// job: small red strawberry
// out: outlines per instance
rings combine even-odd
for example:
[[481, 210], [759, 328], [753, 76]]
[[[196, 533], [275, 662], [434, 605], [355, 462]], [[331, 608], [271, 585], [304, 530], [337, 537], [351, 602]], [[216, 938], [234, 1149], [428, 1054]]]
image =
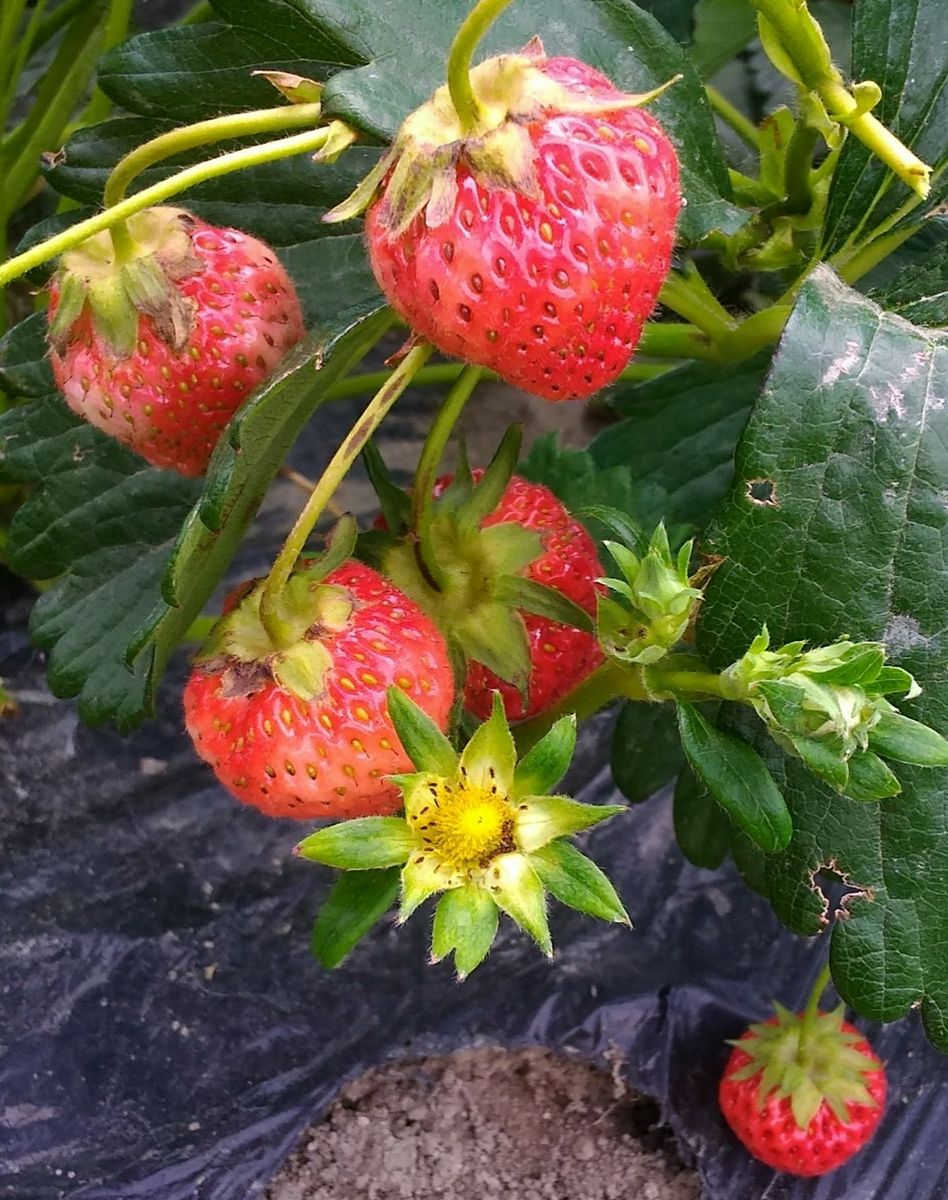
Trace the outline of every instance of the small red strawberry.
[[819, 1176], [844, 1164], [871, 1138], [882, 1117], [887, 1087], [884, 1066], [860, 1033], [843, 1019], [843, 1005], [833, 1011], [795, 1014], [776, 1004], [777, 1016], [751, 1027], [734, 1045], [720, 1084], [719, 1101], [724, 1118], [751, 1154], [776, 1170], [800, 1176]]
[[435, 586], [421, 568], [411, 535], [383, 555], [383, 570], [433, 618], [467, 663], [464, 703], [473, 714], [485, 720], [491, 713], [492, 691], [501, 692], [508, 720], [525, 720], [552, 707], [604, 660], [591, 626], [597, 603], [597, 580], [603, 573], [592, 538], [547, 487], [510, 474], [500, 452], [490, 468], [441, 477], [435, 484], [431, 523], [432, 549], [443, 566], [444, 586]]
[[209, 646], [195, 666], [184, 693], [185, 722], [199, 754], [210, 763], [221, 783], [239, 799], [275, 816], [344, 818], [396, 812], [401, 803], [398, 791], [385, 777], [412, 769], [388, 715], [386, 691], [391, 684], [405, 691], [443, 730], [447, 727], [455, 689], [444, 641], [434, 625], [415, 604], [373, 570], [351, 559], [324, 577], [303, 562], [285, 589], [283, 616], [292, 622], [295, 640], [282, 649], [273, 647], [259, 616], [262, 582], [237, 590], [235, 605], [216, 626]]
[[58, 385], [73, 411], [132, 448], [154, 466], [172, 468], [189, 477], [202, 474], [223, 428], [236, 410], [304, 334], [303, 316], [293, 284], [272, 250], [253, 237], [233, 229], [213, 227], [179, 208], [154, 208], [129, 219], [130, 257], [120, 260], [107, 233], [97, 235], [64, 256], [51, 290], [49, 311], [52, 368]]
[[471, 71], [471, 83], [481, 102], [482, 120], [474, 131], [462, 132], [446, 87], [406, 120], [389, 154], [357, 193], [329, 219], [348, 217], [382, 184], [365, 217], [369, 254], [375, 275], [389, 302], [417, 334], [448, 354], [492, 369], [511, 384], [551, 400], [584, 399], [613, 381], [627, 364], [669, 269], [680, 198], [677, 153], [656, 119], [635, 105], [648, 98], [622, 94], [607, 78], [577, 59], [546, 57], [537, 41], [520, 54], [493, 58]]

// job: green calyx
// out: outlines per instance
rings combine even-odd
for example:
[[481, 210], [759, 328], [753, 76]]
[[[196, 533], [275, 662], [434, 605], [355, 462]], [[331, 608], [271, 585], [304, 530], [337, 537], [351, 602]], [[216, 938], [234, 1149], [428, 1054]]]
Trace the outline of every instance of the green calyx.
[[948, 742], [939, 733], [899, 713], [885, 696], [898, 693], [910, 700], [921, 692], [910, 673], [885, 663], [885, 648], [881, 643], [841, 641], [807, 650], [802, 640], [771, 650], [766, 626], [744, 656], [721, 673], [724, 698], [745, 702], [754, 708], [780, 746], [803, 760], [810, 770], [838, 791], [858, 800], [875, 801], [899, 794], [901, 783], [879, 756], [923, 766], [948, 766]]
[[[427, 540], [436, 561], [438, 583], [423, 559], [415, 533], [403, 525], [392, 530], [403, 537], [382, 553], [384, 573], [439, 625], [458, 661], [479, 661], [501, 679], [526, 692], [531, 668], [529, 640], [521, 613], [527, 612], [590, 631], [593, 625], [586, 612], [562, 594], [526, 577], [527, 568], [545, 551], [541, 535], [512, 521], [481, 528], [481, 524], [497, 507], [513, 473], [519, 449], [519, 428], [509, 432], [487, 470], [475, 481], [464, 455], [450, 484], [440, 496], [430, 502]], [[402, 511], [407, 522], [409, 509], [406, 505]]]
[[354, 602], [350, 593], [342, 587], [321, 582], [336, 564], [335, 546], [321, 559], [305, 562], [290, 578], [280, 598], [281, 639], [278, 645], [264, 627], [260, 610], [266, 580], [257, 580], [232, 611], [217, 621], [197, 662], [199, 668], [222, 675], [222, 693], [232, 696], [251, 694], [273, 680], [288, 693], [308, 702], [323, 693], [325, 672], [332, 666], [332, 655], [324, 643], [325, 636], [343, 631], [353, 616]]
[[700, 585], [708, 576], [707, 568], [690, 577], [689, 569], [694, 542], [685, 543], [676, 554], [672, 554], [664, 524], [659, 524], [648, 542], [623, 514], [604, 508], [588, 509], [589, 514], [604, 522], [620, 534], [622, 541], [605, 542], [621, 573], [621, 578], [606, 578], [599, 581], [613, 594], [600, 597], [597, 624], [603, 651], [621, 665], [650, 665], [665, 657], [672, 648], [683, 640], [694, 620], [703, 595]]
[[729, 1043], [747, 1054], [751, 1060], [728, 1077], [736, 1082], [759, 1077], [758, 1106], [762, 1109], [771, 1096], [788, 1100], [798, 1127], [805, 1131], [825, 1101], [842, 1124], [850, 1122], [850, 1105], [857, 1104], [873, 1107], [877, 1104], [866, 1085], [866, 1075], [879, 1069], [879, 1063], [855, 1047], [864, 1040], [860, 1034], [844, 1030], [844, 1005], [832, 1011], [815, 1013], [811, 1022], [776, 1003], [776, 1019], [750, 1026], [749, 1035]]
[[116, 251], [116, 240], [107, 231], [96, 235], [63, 256], [58, 273], [59, 305], [50, 327], [50, 339], [59, 352], [68, 344], [75, 323], [88, 310], [95, 330], [119, 358], [129, 357], [138, 343], [140, 315], [150, 316], [156, 334], [177, 352], [185, 348], [193, 326], [193, 303], [182, 295], [175, 282], [204, 268], [201, 259], [194, 254], [191, 242], [192, 216], [183, 210], [167, 207], [149, 209], [129, 218], [121, 241], [122, 253]]
[[581, 102], [570, 90], [545, 74], [541, 67], [546, 57], [540, 40], [535, 38], [518, 54], [507, 54], [489, 59], [470, 70], [470, 83], [477, 102], [478, 118], [473, 128], [466, 128], [456, 111], [447, 84], [438, 89], [431, 99], [405, 119], [390, 149], [348, 199], [323, 217], [329, 223], [357, 216], [369, 206], [382, 182], [391, 174], [379, 212], [379, 222], [391, 238], [399, 237], [422, 211], [428, 228], [438, 228], [453, 212], [457, 196], [456, 167], [463, 161], [485, 187], [512, 189], [527, 197], [539, 197], [534, 151], [526, 124], [544, 112], [603, 113], [647, 104], [670, 85], [639, 95], [623, 95], [607, 102]]
[[389, 689], [389, 711], [402, 744], [418, 771], [392, 778], [405, 798], [403, 818], [368, 818], [336, 824], [305, 839], [297, 849], [303, 857], [348, 870], [382, 869], [401, 863], [399, 922], [404, 922], [429, 897], [440, 896], [433, 924], [432, 962], [454, 953], [458, 975], [463, 978], [483, 960], [493, 943], [500, 911], [508, 915], [549, 955], [553, 952], [545, 907], [548, 893], [580, 911], [628, 926], [629, 918], [608, 878], [568, 841], [571, 836], [624, 810], [618, 806], [589, 806], [550, 792], [569, 766], [575, 743], [575, 719], [563, 718], [519, 764], [499, 695], [495, 694], [493, 712], [459, 755], [428, 716], [396, 688]]

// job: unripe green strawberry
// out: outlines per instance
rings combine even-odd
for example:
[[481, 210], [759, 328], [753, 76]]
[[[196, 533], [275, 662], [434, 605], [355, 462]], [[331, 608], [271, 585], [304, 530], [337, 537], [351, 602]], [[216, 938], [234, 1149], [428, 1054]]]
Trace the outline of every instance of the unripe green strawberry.
[[806, 1033], [805, 1014], [796, 1015], [777, 1005], [777, 1016], [753, 1026], [735, 1043], [720, 1084], [719, 1100], [723, 1116], [751, 1154], [776, 1170], [802, 1176], [819, 1176], [845, 1164], [870, 1138], [881, 1120], [887, 1088], [884, 1066], [860, 1033], [843, 1019], [843, 1008], [819, 1013]]
[[657, 121], [597, 71], [576, 59], [546, 57], [536, 42], [522, 54], [491, 59], [472, 72], [473, 91], [484, 99], [482, 125], [463, 135], [444, 89], [408, 119], [383, 167], [388, 171], [366, 215], [366, 230], [371, 264], [386, 298], [416, 333], [447, 354], [493, 369], [507, 382], [553, 401], [587, 397], [613, 381], [627, 364], [669, 269], [680, 196], [676, 151]]
[[395, 812], [401, 804], [398, 791], [386, 777], [411, 768], [388, 714], [386, 691], [391, 684], [403, 690], [444, 730], [447, 726], [454, 695], [453, 677], [444, 642], [433, 623], [401, 592], [370, 568], [350, 560], [323, 578], [310, 580], [304, 563], [286, 586], [298, 638], [281, 650], [271, 645], [259, 619], [261, 583], [240, 589], [235, 607], [217, 625], [208, 648], [196, 664], [184, 692], [185, 722], [199, 754], [212, 766], [220, 782], [239, 799], [271, 815], [305, 818], [343, 818]]
[[135, 450], [154, 466], [172, 468], [189, 477], [203, 474], [218, 437], [232, 415], [304, 334], [302, 311], [292, 282], [272, 250], [260, 241], [237, 230], [211, 226], [181, 209], [155, 208], [130, 219], [128, 228], [136, 250], [129, 262], [117, 262], [108, 233], [98, 235], [65, 256], [51, 287], [49, 312], [52, 367], [57, 383], [73, 411]]

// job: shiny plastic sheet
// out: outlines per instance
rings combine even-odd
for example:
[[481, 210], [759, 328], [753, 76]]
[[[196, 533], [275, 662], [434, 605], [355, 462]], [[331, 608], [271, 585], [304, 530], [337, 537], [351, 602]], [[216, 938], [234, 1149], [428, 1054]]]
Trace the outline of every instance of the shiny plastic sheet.
[[[721, 1123], [713, 1097], [728, 1038], [764, 1011], [771, 993], [799, 1002], [816, 971], [819, 946], [788, 935], [728, 868], [711, 874], [687, 866], [674, 845], [667, 796], [658, 796], [587, 840], [591, 851], [616, 881], [637, 923], [634, 933], [558, 912], [553, 923], [558, 955], [552, 966], [509, 929], [485, 966], [459, 987], [447, 967], [425, 965], [426, 920], [415, 917], [403, 931], [381, 926], [337, 973], [324, 973], [309, 957], [306, 938], [329, 874], [288, 854], [302, 827], [266, 819], [231, 802], [196, 760], [180, 727], [176, 698], [185, 666], [179, 661], [164, 689], [161, 719], [128, 738], [80, 726], [70, 704], [53, 700], [45, 690], [41, 662], [17, 627], [0, 634], [0, 672], [19, 693], [23, 714], [0, 729], [0, 1196], [13, 1200], [240, 1200], [260, 1194], [302, 1132], [353, 1074], [381, 1061], [482, 1042], [544, 1045], [594, 1058], [618, 1049], [632, 1084], [657, 1098], [686, 1158], [700, 1170], [708, 1200], [942, 1200], [948, 1189], [948, 1144], [943, 1133], [948, 1061], [927, 1046], [914, 1018], [871, 1033], [892, 1074], [892, 1099], [879, 1136], [850, 1166], [822, 1181], [792, 1181], [751, 1163]], [[583, 800], [614, 800], [604, 754], [606, 721], [584, 739], [571, 781]]]

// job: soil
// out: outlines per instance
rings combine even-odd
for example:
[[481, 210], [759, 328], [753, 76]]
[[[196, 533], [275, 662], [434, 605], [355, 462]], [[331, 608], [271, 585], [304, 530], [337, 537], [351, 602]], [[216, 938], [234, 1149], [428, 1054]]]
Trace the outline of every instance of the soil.
[[678, 1161], [670, 1133], [659, 1124], [655, 1104], [626, 1090], [618, 1068], [610, 1075], [594, 1067], [537, 1049], [512, 1052], [489, 1048], [383, 1067], [366, 1073], [345, 1089], [322, 1122], [311, 1129], [266, 1193], [266, 1200], [548, 1200], [700, 1200], [698, 1179]]

